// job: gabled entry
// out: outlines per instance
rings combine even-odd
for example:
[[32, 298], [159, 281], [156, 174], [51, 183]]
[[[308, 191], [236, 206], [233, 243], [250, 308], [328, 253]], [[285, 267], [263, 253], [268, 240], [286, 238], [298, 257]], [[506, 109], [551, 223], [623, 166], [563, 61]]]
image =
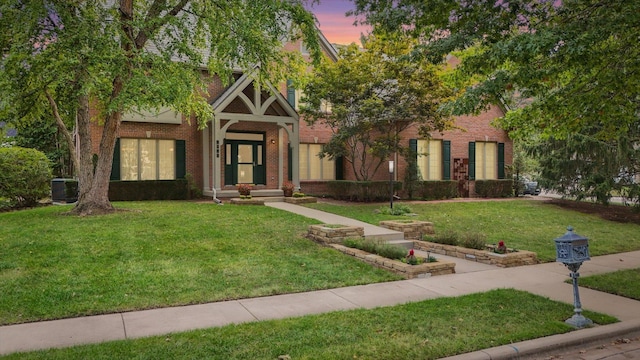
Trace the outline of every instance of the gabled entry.
[[[297, 113], [278, 90], [267, 82], [262, 84], [254, 80], [253, 71], [242, 75], [212, 103], [214, 115], [208, 130], [203, 132], [204, 187], [203, 192], [207, 196], [215, 191], [235, 191], [235, 185], [241, 183], [251, 183], [259, 186], [258, 190], [271, 190], [280, 193], [283, 182], [289, 179], [288, 173], [291, 172], [291, 181], [299, 187], [298, 151], [299, 147], [299, 118]], [[289, 146], [292, 151], [288, 153]]]

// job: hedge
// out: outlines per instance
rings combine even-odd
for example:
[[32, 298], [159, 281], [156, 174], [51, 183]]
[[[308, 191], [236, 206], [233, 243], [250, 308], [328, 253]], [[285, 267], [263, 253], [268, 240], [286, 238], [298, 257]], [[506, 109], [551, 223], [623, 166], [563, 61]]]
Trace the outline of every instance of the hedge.
[[513, 180], [509, 179], [505, 179], [503, 180], [475, 180], [475, 191], [480, 197], [489, 198], [496, 198], [513, 197]]
[[444, 180], [440, 181], [434, 180], [416, 182], [414, 190], [414, 196], [423, 200], [434, 200], [447, 199], [459, 197], [458, 190], [458, 182], [453, 180]]
[[[342, 200], [364, 202], [375, 202], [389, 200], [391, 195], [390, 192], [390, 181], [358, 181], [338, 180], [336, 181], [329, 181], [328, 186], [329, 196], [335, 199]], [[402, 187], [402, 182], [393, 182], [394, 191], [400, 190]]]
[[178, 179], [176, 180], [156, 180], [134, 181], [111, 181], [109, 185], [109, 201], [130, 201], [153, 200], [187, 200], [189, 195], [188, 182], [186, 179]]

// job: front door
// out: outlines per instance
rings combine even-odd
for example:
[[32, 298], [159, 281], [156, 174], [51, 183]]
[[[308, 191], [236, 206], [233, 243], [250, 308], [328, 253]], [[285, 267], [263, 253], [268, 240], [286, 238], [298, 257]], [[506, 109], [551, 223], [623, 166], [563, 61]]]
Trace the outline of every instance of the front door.
[[266, 184], [266, 169], [264, 163], [264, 141], [234, 140], [226, 140], [225, 149], [226, 154], [225, 169], [225, 185], [235, 185], [241, 183], [261, 185]]

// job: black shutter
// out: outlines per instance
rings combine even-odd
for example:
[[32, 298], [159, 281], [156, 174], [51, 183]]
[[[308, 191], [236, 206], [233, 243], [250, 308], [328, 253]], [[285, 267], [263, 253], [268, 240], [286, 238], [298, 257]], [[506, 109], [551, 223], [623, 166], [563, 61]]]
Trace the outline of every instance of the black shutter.
[[175, 171], [176, 179], [184, 179], [186, 176], [186, 140], [175, 140], [175, 147], [176, 150], [175, 155], [175, 164], [176, 168]]
[[505, 179], [505, 152], [504, 143], [498, 143], [498, 179]]
[[344, 156], [340, 156], [335, 159], [335, 180], [344, 180]]
[[295, 103], [295, 89], [293, 86], [293, 81], [289, 79], [287, 81], [287, 100], [291, 106], [295, 109], [296, 104]]
[[442, 157], [443, 175], [443, 180], [450, 180], [451, 178], [451, 141], [445, 140], [442, 142], [443, 150], [442, 148], [442, 153], [443, 159]]
[[114, 180], [116, 181], [121, 180], [120, 165], [120, 141], [119, 137], [116, 141], [113, 154], [113, 159], [110, 180]]
[[476, 151], [475, 142], [469, 142], [469, 155], [468, 153], [469, 159], [469, 180], [475, 180], [476, 174], [476, 170], [475, 153]]

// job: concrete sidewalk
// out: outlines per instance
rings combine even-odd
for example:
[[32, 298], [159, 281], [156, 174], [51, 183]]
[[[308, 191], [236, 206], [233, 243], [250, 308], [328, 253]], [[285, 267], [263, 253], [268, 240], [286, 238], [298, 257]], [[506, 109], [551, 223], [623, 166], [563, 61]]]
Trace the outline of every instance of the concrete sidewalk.
[[[0, 327], [0, 355], [16, 352], [135, 338], [256, 321], [293, 317], [360, 308], [373, 308], [443, 297], [457, 296], [500, 288], [516, 288], [572, 304], [573, 300], [572, 286], [563, 282], [568, 278], [568, 271], [562, 264], [552, 263], [504, 269], [453, 258], [456, 263], [456, 274], [392, 282], [232, 301], [95, 316], [6, 326]], [[552, 352], [564, 347], [574, 346], [640, 333], [640, 302], [587, 289], [581, 288], [580, 292], [583, 308], [612, 315], [620, 319], [620, 323], [592, 328], [458, 356], [456, 359], [501, 359], [535, 357], [544, 352]], [[585, 263], [579, 271], [583, 276], [614, 271], [619, 269], [640, 268], [640, 251], [596, 257]], [[290, 204], [274, 203], [276, 207], [314, 218], [327, 223], [353, 224], [353, 220]], [[369, 231], [383, 231], [367, 224]], [[640, 342], [629, 344], [640, 350]]]

